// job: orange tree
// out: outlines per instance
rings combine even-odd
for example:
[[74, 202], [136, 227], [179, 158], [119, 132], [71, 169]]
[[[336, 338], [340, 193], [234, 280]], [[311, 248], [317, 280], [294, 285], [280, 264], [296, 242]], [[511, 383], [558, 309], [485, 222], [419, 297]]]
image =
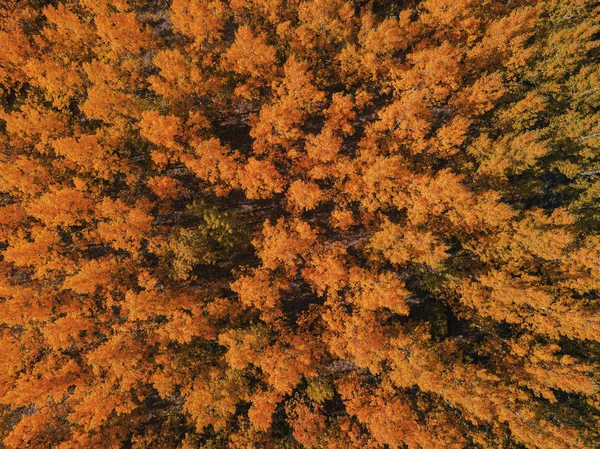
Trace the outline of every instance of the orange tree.
[[181, 0], [146, 2], [135, 0], [7, 0], [0, 7], [0, 271], [0, 439], [8, 448], [302, 448], [591, 448], [600, 437], [598, 391], [600, 351], [598, 198], [600, 194], [599, 35], [599, 5], [593, 0], [556, 1], [432, 0], [398, 2], [351, 0]]

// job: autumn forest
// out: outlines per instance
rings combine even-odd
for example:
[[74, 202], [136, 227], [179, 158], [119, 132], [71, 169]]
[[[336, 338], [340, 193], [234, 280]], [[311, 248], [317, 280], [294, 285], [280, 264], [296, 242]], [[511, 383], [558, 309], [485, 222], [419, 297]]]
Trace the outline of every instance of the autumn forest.
[[600, 0], [2, 0], [0, 14], [0, 449], [301, 449], [592, 449], [600, 446]]

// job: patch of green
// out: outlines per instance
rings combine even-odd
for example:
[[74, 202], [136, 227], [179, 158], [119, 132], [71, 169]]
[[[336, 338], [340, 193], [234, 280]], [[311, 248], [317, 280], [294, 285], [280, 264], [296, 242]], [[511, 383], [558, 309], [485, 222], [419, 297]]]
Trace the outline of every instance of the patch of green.
[[308, 379], [306, 393], [310, 399], [321, 404], [327, 401], [332, 400], [335, 394], [335, 390], [331, 379], [320, 377], [316, 379]]
[[238, 215], [227, 211], [222, 211], [202, 201], [195, 201], [186, 207], [186, 212], [200, 217], [200, 223], [194, 227], [180, 228], [172, 235], [169, 244], [172, 255], [172, 264], [173, 274], [176, 279], [187, 279], [195, 266], [200, 265], [213, 265], [231, 260], [248, 248], [250, 241], [242, 221]]

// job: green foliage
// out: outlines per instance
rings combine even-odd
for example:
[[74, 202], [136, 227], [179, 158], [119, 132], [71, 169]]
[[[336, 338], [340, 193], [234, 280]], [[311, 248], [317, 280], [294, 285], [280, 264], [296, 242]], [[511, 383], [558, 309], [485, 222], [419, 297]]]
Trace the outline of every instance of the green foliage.
[[322, 404], [326, 401], [333, 399], [335, 392], [335, 390], [330, 378], [324, 377], [319, 376], [318, 378], [309, 378], [306, 392], [308, 396], [311, 400], [316, 402]]
[[228, 211], [223, 212], [214, 206], [209, 205], [203, 201], [194, 201], [186, 207], [186, 211], [199, 219], [200, 223], [193, 227], [176, 229], [168, 243], [173, 257], [172, 264], [173, 272], [175, 279], [187, 279], [196, 265], [206, 265], [225, 264], [242, 253], [248, 248], [249, 238], [245, 231], [244, 225], [239, 215]]
[[11, 412], [10, 407], [6, 406], [0, 406], [0, 449], [2, 449], [6, 446], [3, 443], [4, 438], [7, 436], [11, 429], [11, 427], [15, 423], [11, 422], [15, 420], [14, 412]]

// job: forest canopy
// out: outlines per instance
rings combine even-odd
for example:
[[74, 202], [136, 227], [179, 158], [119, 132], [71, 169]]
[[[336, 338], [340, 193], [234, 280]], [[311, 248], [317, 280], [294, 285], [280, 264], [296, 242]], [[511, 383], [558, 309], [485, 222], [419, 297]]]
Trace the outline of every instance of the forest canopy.
[[155, 448], [480, 449], [533, 449], [596, 448], [600, 437], [600, 7], [596, 0], [6, 0], [0, 3], [0, 447], [10, 449]]

